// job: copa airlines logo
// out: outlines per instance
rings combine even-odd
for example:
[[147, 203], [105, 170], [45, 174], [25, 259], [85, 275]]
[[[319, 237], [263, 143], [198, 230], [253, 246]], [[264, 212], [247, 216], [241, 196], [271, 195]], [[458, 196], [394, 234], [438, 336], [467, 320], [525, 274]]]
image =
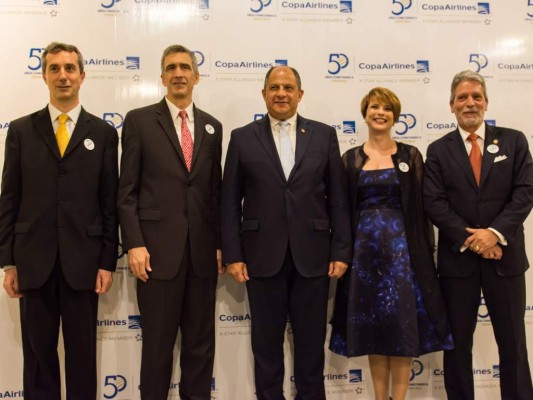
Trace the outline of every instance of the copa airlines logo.
[[444, 12], [451, 16], [454, 15], [491, 15], [489, 2], [456, 1], [454, 2], [431, 2], [425, 1], [419, 7], [422, 13], [436, 15]]
[[24, 391], [21, 389], [17, 390], [0, 390], [0, 399], [7, 399], [20, 398], [24, 398]]
[[102, 119], [116, 129], [120, 129], [123, 126], [124, 118], [122, 114], [114, 112], [105, 112], [102, 117]]
[[5, 121], [7, 122], [1, 122], [0, 120], [0, 131], [3, 130], [4, 130], [9, 128], [9, 122]]
[[247, 314], [233, 315], [222, 314], [219, 316], [219, 320], [223, 322], [229, 322], [236, 323], [246, 321], [251, 321], [251, 316], [248, 312]]
[[43, 0], [43, 5], [58, 5], [58, 0]]
[[[353, 369], [348, 371], [348, 373], [328, 373], [323, 375], [325, 381], [334, 382], [338, 382], [347, 381], [352, 384], [357, 383], [362, 383], [363, 379], [362, 370], [360, 369]], [[292, 375], [290, 377], [290, 381], [294, 383], [296, 378]]]
[[342, 132], [343, 134], [352, 135], [356, 133], [356, 121], [343, 121], [342, 126]]
[[469, 63], [475, 67], [475, 72], [479, 73], [482, 69], [486, 68], [489, 64], [488, 59], [484, 54], [478, 53], [472, 53], [471, 55], [470, 53]]
[[41, 74], [42, 62], [42, 54], [45, 48], [37, 47], [33, 47], [29, 49], [27, 69], [24, 74], [32, 75], [36, 75]]
[[421, 375], [424, 370], [424, 366], [420, 360], [416, 359], [415, 358], [412, 362], [411, 369], [410, 382], [413, 382], [416, 377], [420, 375]]
[[255, 113], [253, 117], [253, 121], [255, 121], [263, 119], [267, 114], [261, 113]]
[[357, 68], [365, 74], [371, 73], [372, 74], [410, 74], [414, 72], [421, 74], [426, 74], [430, 72], [430, 64], [429, 60], [417, 60], [413, 63], [407, 62], [385, 62], [375, 63], [362, 61], [357, 64]]
[[362, 369], [352, 369], [350, 370], [349, 371], [349, 383], [362, 383], [363, 381], [363, 374]]
[[413, 359], [411, 365], [411, 371], [409, 383], [411, 389], [418, 388], [426, 387], [429, 385], [429, 381], [430, 377], [429, 370], [424, 364], [421, 359]]
[[530, 17], [527, 19], [533, 18], [533, 0], [527, 0], [527, 6], [526, 13], [527, 17]]
[[352, 13], [353, 9], [352, 0], [334, 0], [312, 1], [298, 1], [282, 0], [280, 4], [282, 9], [289, 12], [308, 13], [314, 13], [312, 14], [321, 13], [335, 14], [342, 13]]
[[205, 56], [202, 51], [196, 50], [192, 52], [195, 55], [198, 67], [200, 67], [204, 65], [205, 61]]
[[[472, 373], [476, 380], [496, 379], [500, 379], [500, 365], [493, 365], [492, 368], [473, 368]], [[445, 376], [445, 371], [441, 368], [437, 368], [433, 370], [433, 376]]]
[[272, 0], [250, 0], [250, 11], [254, 13], [259, 13], [268, 12], [267, 8], [272, 5]]
[[101, 58], [89, 58], [84, 60], [84, 65], [88, 67], [105, 67], [106, 71], [109, 68], [119, 67], [123, 68], [127, 70], [140, 70], [140, 57], [136, 56], [127, 56], [123, 59]]
[[107, 375], [104, 380], [104, 385], [102, 393], [105, 399], [114, 399], [118, 394], [126, 389], [128, 385], [127, 379], [122, 375]]
[[256, 60], [216, 60], [214, 63], [214, 68], [221, 72], [248, 72], [252, 71], [257, 72], [264, 72], [274, 66], [288, 66], [288, 59], [275, 59], [274, 61], [262, 60], [264, 61]]
[[132, 330], [141, 329], [141, 315], [129, 315], [128, 320], [124, 319], [97, 319], [97, 327], [123, 327]]
[[403, 16], [404, 12], [411, 9], [412, 5], [412, 0], [392, 0], [392, 8], [391, 12], [395, 17]]
[[324, 77], [327, 79], [333, 79], [340, 80], [353, 79], [354, 77], [352, 62], [351, 58], [347, 54], [343, 52], [336, 53], [329, 53], [327, 61], [327, 75]]
[[341, 124], [336, 124], [330, 125], [334, 128], [335, 128], [337, 132], [340, 132], [345, 135], [355, 135], [356, 133], [356, 121], [352, 120], [347, 120], [349, 121], [344, 121], [343, 120]]
[[142, 329], [141, 320], [141, 315], [129, 315], [128, 318], [128, 329], [134, 330], [141, 329]]
[[343, 53], [330, 53], [328, 63], [328, 73], [332, 75], [338, 75], [342, 70], [347, 68], [350, 63], [349, 57]]
[[529, 75], [533, 74], [533, 63], [529, 62], [517, 62], [513, 63], [505, 62], [499, 62], [496, 66], [499, 71], [503, 73], [524, 74]]
[[425, 124], [426, 129], [433, 131], [437, 130], [439, 131], [444, 130], [449, 131], [457, 129], [457, 123], [455, 122], [438, 122], [430, 121]]
[[404, 113], [400, 114], [399, 119], [396, 125], [395, 133], [399, 135], [405, 135], [407, 132], [415, 127], [417, 123], [417, 121], [416, 117], [412, 114], [407, 113]]

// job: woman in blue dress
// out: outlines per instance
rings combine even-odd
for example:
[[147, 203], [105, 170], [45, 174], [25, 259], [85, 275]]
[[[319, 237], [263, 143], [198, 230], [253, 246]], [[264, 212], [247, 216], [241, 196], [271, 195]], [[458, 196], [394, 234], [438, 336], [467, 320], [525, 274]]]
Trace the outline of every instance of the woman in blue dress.
[[400, 116], [401, 104], [396, 95], [388, 89], [378, 87], [371, 90], [362, 100], [361, 111], [369, 130], [369, 140], [361, 146], [348, 150], [343, 156], [349, 190], [354, 242], [353, 262], [347, 274], [338, 282], [330, 343], [330, 351], [349, 357], [368, 355], [376, 400], [388, 400], [391, 394], [394, 400], [405, 400], [410, 378], [412, 358], [426, 353], [454, 348], [439, 287], [433, 256], [434, 241], [432, 228], [423, 211], [422, 194], [423, 159], [416, 147], [394, 141], [391, 136], [392, 128]]

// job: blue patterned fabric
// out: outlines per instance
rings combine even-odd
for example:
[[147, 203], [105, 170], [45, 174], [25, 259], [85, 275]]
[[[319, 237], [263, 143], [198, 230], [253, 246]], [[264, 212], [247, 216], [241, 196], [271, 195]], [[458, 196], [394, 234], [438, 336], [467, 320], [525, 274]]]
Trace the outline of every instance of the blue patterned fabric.
[[358, 208], [360, 215], [355, 237], [353, 259], [349, 279], [349, 285], [345, 286], [346, 294], [337, 297], [337, 301], [347, 301], [346, 337], [336, 331], [331, 335], [330, 349], [334, 352], [348, 357], [372, 354], [415, 357], [427, 353], [453, 347], [451, 336], [443, 342], [438, 336], [427, 315], [420, 290], [411, 267], [403, 219], [401, 203], [401, 191], [397, 174], [395, 168], [369, 171], [361, 171], [357, 188]]

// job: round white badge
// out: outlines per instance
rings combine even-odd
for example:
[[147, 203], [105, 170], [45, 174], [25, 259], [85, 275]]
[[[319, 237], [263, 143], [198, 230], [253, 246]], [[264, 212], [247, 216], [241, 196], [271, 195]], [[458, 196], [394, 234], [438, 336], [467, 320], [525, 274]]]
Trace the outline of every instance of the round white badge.
[[95, 147], [94, 142], [90, 139], [85, 139], [84, 141], [84, 145], [86, 149], [91, 150], [93, 150]]
[[398, 168], [399, 166], [400, 171], [404, 172], [408, 172], [409, 171], [409, 167], [407, 163], [403, 162], [400, 162]]
[[487, 147], [487, 151], [492, 154], [494, 154], [498, 152], [499, 151], [499, 147], [497, 145], [493, 144], [492, 144]]
[[215, 132], [214, 127], [210, 124], [206, 124], [205, 126], [205, 130], [210, 134], [214, 134]]

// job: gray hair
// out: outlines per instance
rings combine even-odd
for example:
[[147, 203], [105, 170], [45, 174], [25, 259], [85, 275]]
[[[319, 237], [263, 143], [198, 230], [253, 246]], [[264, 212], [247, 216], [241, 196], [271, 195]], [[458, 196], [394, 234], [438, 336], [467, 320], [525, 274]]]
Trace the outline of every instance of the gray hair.
[[469, 70], [465, 70], [456, 74], [452, 80], [451, 89], [450, 103], [454, 102], [456, 91], [457, 86], [461, 83], [465, 81], [478, 82], [482, 87], [484, 96], [486, 101], [488, 101], [486, 86], [484, 78], [479, 74], [473, 71]]
[[185, 47], [181, 45], [169, 45], [164, 51], [161, 58], [161, 72], [164, 73], [164, 61], [167, 56], [171, 54], [178, 53], [187, 53], [190, 57], [192, 61], [193, 70], [195, 75], [199, 75], [197, 59], [194, 52]]

